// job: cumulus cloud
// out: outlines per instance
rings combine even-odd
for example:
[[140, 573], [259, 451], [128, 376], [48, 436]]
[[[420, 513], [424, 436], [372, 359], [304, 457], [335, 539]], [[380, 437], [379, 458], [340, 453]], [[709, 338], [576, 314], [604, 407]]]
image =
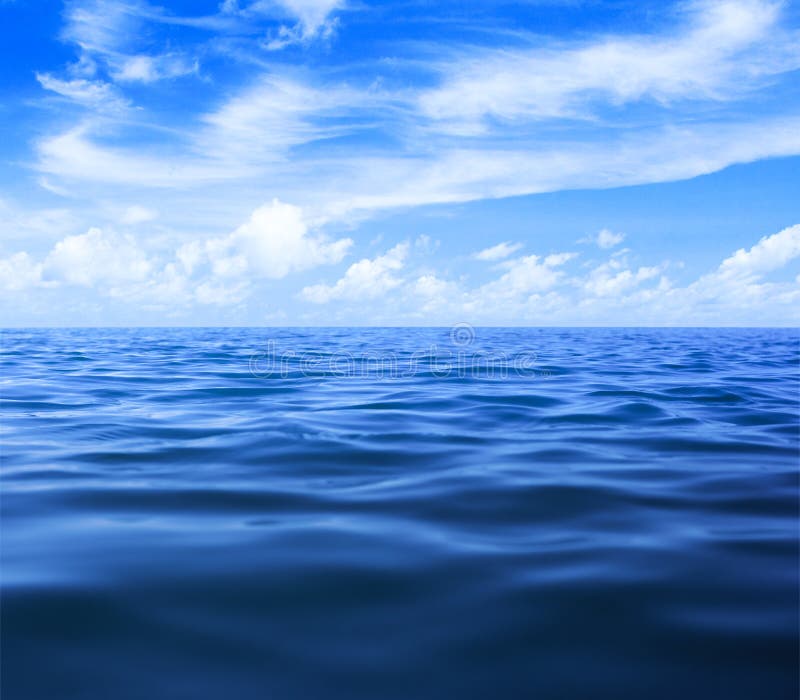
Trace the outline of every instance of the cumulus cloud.
[[36, 263], [27, 252], [20, 252], [0, 260], [0, 287], [9, 292], [20, 291], [27, 288], [39, 285], [42, 280], [42, 267], [40, 263]]
[[436, 300], [444, 298], [447, 294], [455, 289], [454, 283], [440, 278], [433, 274], [426, 274], [417, 278], [413, 285], [413, 289], [415, 293], [423, 297]]
[[501, 264], [506, 271], [497, 279], [482, 286], [478, 292], [478, 296], [492, 302], [551, 289], [565, 274], [559, 268], [576, 255], [572, 253], [561, 253], [547, 256], [543, 259], [538, 255], [531, 255], [512, 260]]
[[800, 225], [796, 225], [769, 236], [764, 236], [753, 246], [748, 250], [740, 249], [721, 263], [716, 275], [723, 278], [740, 277], [751, 279], [769, 271], [781, 268], [789, 262], [800, 255]]
[[596, 245], [602, 249], [609, 249], [618, 245], [625, 239], [625, 235], [622, 233], [617, 233], [607, 229], [602, 229], [594, 236], [588, 236], [579, 240], [582, 243], [591, 243]]
[[590, 294], [598, 296], [616, 296], [633, 288], [645, 281], [655, 277], [662, 271], [660, 266], [643, 266], [634, 271], [625, 267], [623, 262], [613, 259], [594, 269], [584, 283], [584, 287]]
[[521, 243], [502, 242], [496, 245], [474, 253], [472, 257], [478, 260], [485, 261], [497, 261], [508, 257], [523, 247]]
[[319, 284], [302, 288], [301, 297], [316, 304], [323, 304], [338, 299], [357, 300], [378, 297], [401, 284], [402, 280], [396, 276], [396, 272], [402, 269], [409, 249], [409, 244], [404, 242], [395, 246], [384, 254], [373, 259], [363, 259], [350, 266], [343, 277], [333, 285]]
[[153, 267], [146, 254], [134, 241], [131, 237], [114, 235], [97, 228], [92, 228], [84, 234], [69, 236], [58, 242], [44, 260], [42, 268], [42, 277], [46, 280], [84, 286], [92, 286], [101, 282], [108, 283], [112, 285], [145, 279]]
[[243, 258], [245, 266], [257, 274], [272, 278], [282, 278], [291, 272], [341, 261], [353, 243], [348, 237], [333, 241], [324, 236], [311, 234], [301, 208], [274, 199], [271, 204], [261, 206], [252, 213], [249, 219], [226, 238], [213, 241], [209, 250], [215, 250], [223, 255], [230, 254]]
[[763, 279], [768, 273], [781, 269], [800, 256], [800, 225], [794, 225], [774, 234], [763, 237], [748, 250], [740, 249], [724, 260], [717, 269], [701, 277], [683, 291], [688, 306], [698, 299], [703, 299], [710, 313], [721, 316], [732, 311], [732, 305], [740, 313], [759, 306], [768, 308], [772, 299], [775, 303], [775, 308], [768, 311], [776, 312], [787, 300], [800, 301], [800, 287], [790, 282], [776, 283]]
[[[316, 284], [303, 289], [302, 299], [319, 304], [337, 301], [336, 319], [363, 322], [364, 318], [398, 320], [449, 323], [464, 317], [475, 323], [616, 324], [668, 324], [773, 323], [782, 326], [794, 319], [800, 321], [796, 308], [800, 308], [800, 275], [789, 281], [771, 281], [766, 277], [800, 258], [800, 224], [763, 238], [749, 249], [742, 249], [725, 258], [718, 268], [682, 285], [667, 276], [668, 263], [631, 264], [629, 253], [617, 254], [600, 264], [567, 265], [578, 256], [567, 251], [541, 255], [529, 255], [496, 263], [497, 276], [481, 284], [470, 284], [468, 278], [449, 279], [430, 270], [418, 271], [405, 259], [388, 254], [354, 264], [335, 285]], [[403, 276], [396, 273], [401, 267], [408, 268]]]
[[[92, 288], [132, 301], [158, 302], [166, 305], [193, 301], [223, 305], [240, 301], [250, 292], [253, 282], [262, 279], [279, 279], [297, 271], [341, 261], [353, 242], [348, 238], [332, 240], [322, 234], [312, 232], [300, 208], [275, 200], [254, 211], [247, 221], [226, 236], [192, 240], [181, 244], [172, 255], [150, 252], [133, 237], [93, 227], [85, 233], [68, 236], [57, 242], [41, 262], [37, 262], [26, 252], [20, 252], [0, 261], [0, 274], [4, 288], [15, 290], [41, 285], [54, 286], [63, 285]], [[120, 221], [129, 224], [150, 220], [156, 213], [134, 205], [124, 211]]]
[[417, 315], [424, 320], [428, 320], [431, 314], [437, 314], [446, 313], [448, 309], [456, 308], [464, 298], [464, 293], [457, 281], [440, 278], [436, 274], [428, 273], [420, 276], [410, 284], [410, 291], [412, 296], [417, 297], [414, 304], [408, 304], [408, 308], [412, 309], [417, 308]]
[[[734, 323], [784, 324], [800, 321], [800, 275], [788, 268], [800, 258], [800, 224], [765, 237], [749, 248], [743, 248], [725, 257], [718, 267], [692, 281], [681, 283], [667, 277], [667, 263], [631, 264], [632, 253], [616, 254], [601, 263], [572, 264], [577, 254], [568, 251], [523, 256], [494, 263], [494, 277], [479, 284], [462, 275], [455, 279], [429, 268], [430, 257], [405, 241], [372, 258], [364, 258], [350, 265], [336, 282], [305, 285], [298, 296], [315, 307], [337, 302], [317, 322], [361, 323], [403, 319], [411, 322], [446, 323], [465, 318], [475, 323], [707, 324]], [[95, 301], [107, 296], [127, 303], [173, 310], [193, 303], [232, 308], [251, 298], [260, 283], [297, 269], [297, 256], [305, 254], [320, 264], [338, 259], [340, 251], [328, 257], [337, 244], [310, 233], [301, 213], [289, 205], [272, 202], [227, 236], [189, 241], [169, 256], [159, 255], [129, 237], [98, 229], [62, 239], [41, 261], [22, 251], [0, 261], [0, 284], [10, 300], [23, 291], [45, 287], [70, 286], [92, 294]], [[270, 239], [276, 230], [281, 234], [262, 247], [264, 234]], [[327, 252], [309, 252], [308, 242]], [[280, 265], [273, 256], [286, 256]]]
[[247, 296], [254, 282], [263, 279], [281, 279], [294, 272], [341, 262], [354, 242], [348, 238], [332, 240], [323, 234], [312, 232], [301, 208], [276, 200], [257, 208], [245, 222], [228, 235], [187, 242], [180, 246], [175, 253], [174, 267], [183, 275], [195, 281], [191, 283], [196, 299], [202, 303], [226, 304], [226, 299], [239, 301]]

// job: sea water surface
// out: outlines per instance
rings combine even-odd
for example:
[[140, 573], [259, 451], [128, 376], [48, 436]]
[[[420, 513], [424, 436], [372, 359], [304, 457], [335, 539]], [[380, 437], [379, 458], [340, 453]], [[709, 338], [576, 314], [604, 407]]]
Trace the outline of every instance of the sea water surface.
[[798, 330], [763, 329], [474, 329], [464, 325], [451, 329], [123, 329], [5, 330], [2, 334], [2, 602], [0, 626], [2, 700], [54, 699], [357, 698], [798, 698], [798, 545]]

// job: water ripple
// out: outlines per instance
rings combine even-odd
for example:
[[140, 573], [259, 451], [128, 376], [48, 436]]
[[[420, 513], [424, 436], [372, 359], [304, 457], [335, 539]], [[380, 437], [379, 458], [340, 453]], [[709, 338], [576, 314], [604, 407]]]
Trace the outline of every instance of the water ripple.
[[2, 693], [4, 698], [236, 698], [651, 697], [796, 698], [798, 693], [800, 551], [798, 547], [800, 336], [796, 330], [688, 329], [479, 329], [455, 347], [449, 329], [24, 329], [3, 331], [0, 392], [2, 448]]

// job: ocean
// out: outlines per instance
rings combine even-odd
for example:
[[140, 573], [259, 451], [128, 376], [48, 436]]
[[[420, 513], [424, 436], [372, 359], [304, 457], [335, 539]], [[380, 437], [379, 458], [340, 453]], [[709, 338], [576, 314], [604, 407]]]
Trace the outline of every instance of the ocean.
[[273, 698], [797, 698], [800, 693], [799, 467], [800, 333], [797, 329], [634, 329], [476, 328], [460, 323], [452, 328], [7, 329], [2, 332], [1, 647], [3, 700]]

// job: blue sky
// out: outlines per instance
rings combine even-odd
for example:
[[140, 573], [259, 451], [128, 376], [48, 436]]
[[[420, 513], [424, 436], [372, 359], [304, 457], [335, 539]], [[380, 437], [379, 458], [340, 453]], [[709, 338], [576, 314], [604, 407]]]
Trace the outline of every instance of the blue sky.
[[795, 325], [800, 314], [800, 4], [770, 0], [612, 1], [551, 0], [501, 1], [238, 0], [152, 3], [136, 0], [0, 0], [0, 37], [6, 55], [0, 65], [0, 253], [1, 323], [8, 325], [446, 325], [458, 322], [491, 325]]

